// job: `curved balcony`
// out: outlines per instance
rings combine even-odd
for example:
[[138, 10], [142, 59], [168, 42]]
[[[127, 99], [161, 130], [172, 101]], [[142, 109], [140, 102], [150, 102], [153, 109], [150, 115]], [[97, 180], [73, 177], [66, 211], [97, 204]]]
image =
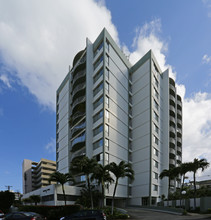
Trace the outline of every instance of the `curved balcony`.
[[72, 102], [73, 102], [78, 98], [82, 96], [85, 96], [85, 92], [86, 84], [84, 83], [82, 83], [80, 84], [74, 88], [72, 95]]
[[182, 130], [178, 128], [177, 129], [177, 137], [181, 138], [182, 136]]
[[176, 142], [175, 139], [170, 137], [169, 140], [170, 148], [173, 148], [174, 150]]
[[71, 118], [70, 116], [71, 124], [72, 125], [73, 125], [77, 122], [81, 120], [85, 115], [85, 110], [84, 112], [78, 111], [74, 114], [72, 114]]
[[176, 100], [174, 96], [170, 94], [169, 97], [170, 105], [175, 106], [175, 102]]
[[74, 75], [76, 76], [72, 79], [72, 89], [74, 90], [75, 87], [82, 82], [85, 82], [86, 78], [86, 71], [84, 70], [81, 71], [76, 74], [78, 75]]
[[169, 78], [169, 84], [174, 86], [175, 88], [175, 81], [171, 78]]
[[72, 137], [76, 135], [81, 132], [81, 131], [85, 129], [86, 125], [86, 124], [87, 123], [83, 122], [79, 124], [74, 127], [71, 131], [71, 135]]
[[85, 139], [85, 133], [83, 133], [83, 134], [77, 137], [71, 142], [71, 147], [72, 145], [71, 151], [74, 152], [80, 149], [85, 146], [85, 141], [86, 137]]
[[177, 146], [181, 147], [182, 145], [182, 139], [178, 137], [177, 140]]
[[176, 153], [175, 149], [171, 148], [170, 147], [170, 152], [171, 154], [175, 154]]
[[73, 60], [73, 68], [75, 65], [81, 57], [85, 50], [86, 49], [79, 51], [75, 56]]
[[175, 117], [170, 116], [170, 118], [169, 118], [172, 123], [173, 121], [174, 125], [176, 122]]
[[169, 162], [170, 165], [175, 165], [175, 160], [174, 159], [170, 159]]
[[72, 111], [73, 113], [76, 106], [77, 108], [77, 105], [84, 103], [86, 99], [85, 96], [81, 96], [83, 97], [80, 97], [76, 99], [75, 100], [72, 105]]
[[180, 95], [177, 95], [177, 101], [180, 100], [178, 101], [182, 102], [182, 99]]
[[179, 145], [177, 148], [177, 151], [181, 153], [182, 153], [182, 149]]
[[175, 138], [176, 133], [175, 128], [174, 128], [171, 126], [170, 125], [169, 131], [170, 137]]
[[176, 117], [175, 116], [175, 108], [171, 105], [169, 106], [169, 110], [170, 116]]
[[175, 86], [174, 86], [171, 84], [169, 84], [169, 91], [171, 95], [175, 96], [176, 90]]
[[72, 156], [72, 161], [78, 158], [85, 156], [86, 152], [86, 148], [84, 146], [84, 148], [78, 151], [73, 153]]
[[[181, 119], [177, 119], [177, 125], [180, 129], [182, 126], [182, 120]], [[179, 123], [179, 127], [178, 125]]]

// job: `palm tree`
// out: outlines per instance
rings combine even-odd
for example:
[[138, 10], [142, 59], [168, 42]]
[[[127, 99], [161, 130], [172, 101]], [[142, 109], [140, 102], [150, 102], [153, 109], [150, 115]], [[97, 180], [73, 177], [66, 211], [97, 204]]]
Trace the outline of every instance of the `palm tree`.
[[104, 206], [105, 190], [105, 185], [106, 183], [110, 183], [114, 181], [112, 177], [111, 177], [109, 172], [110, 166], [109, 164], [105, 166], [104, 166], [100, 164], [99, 164], [94, 168], [93, 172], [94, 171], [91, 177], [92, 182], [95, 178], [96, 181], [97, 179], [98, 185], [101, 185], [102, 197], [102, 207]]
[[90, 174], [92, 174], [94, 169], [97, 165], [97, 161], [94, 159], [90, 159], [86, 156], [82, 156], [84, 157], [77, 158], [73, 160], [70, 167], [70, 171], [74, 174], [82, 173], [86, 176], [87, 186], [88, 184], [88, 189], [90, 193], [91, 204], [92, 210], [93, 208], [93, 201], [91, 189], [90, 182]]
[[132, 180], [134, 180], [134, 172], [132, 168], [131, 164], [125, 163], [125, 161], [121, 161], [118, 165], [114, 162], [110, 163], [110, 170], [114, 175], [116, 179], [115, 181], [115, 185], [112, 199], [112, 213], [113, 215], [114, 203], [114, 199], [118, 183], [120, 177], [121, 178], [127, 177], [130, 178]]
[[69, 173], [64, 174], [57, 171], [53, 173], [50, 175], [49, 184], [52, 180], [53, 181], [57, 182], [62, 185], [62, 189], [65, 203], [65, 207], [66, 205], [66, 197], [64, 188], [64, 184], [70, 181], [73, 181], [74, 183], [74, 179], [73, 176]]
[[179, 172], [178, 168], [177, 167], [173, 167], [173, 168], [168, 169], [170, 170], [166, 169], [165, 169], [160, 173], [159, 178], [162, 179], [165, 177], [168, 177], [168, 199], [169, 201], [169, 197], [171, 186], [171, 180], [178, 176]]
[[194, 211], [196, 208], [196, 174], [199, 169], [201, 169], [202, 172], [207, 168], [209, 167], [209, 164], [206, 159], [203, 159], [205, 158], [198, 160], [200, 159], [195, 158], [193, 162], [188, 163], [189, 169], [189, 171], [193, 172], [194, 186]]

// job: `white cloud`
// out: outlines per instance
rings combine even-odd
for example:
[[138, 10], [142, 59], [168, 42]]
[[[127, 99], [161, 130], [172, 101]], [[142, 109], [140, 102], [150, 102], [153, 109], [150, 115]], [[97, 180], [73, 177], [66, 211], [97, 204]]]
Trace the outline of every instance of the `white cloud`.
[[206, 54], [205, 54], [202, 59], [202, 62], [207, 64], [211, 64], [211, 56], [209, 56]]
[[45, 149], [50, 153], [55, 153], [56, 151], [56, 140], [53, 138], [52, 137], [50, 141], [45, 147]]
[[7, 75], [6, 74], [2, 74], [1, 76], [0, 74], [0, 79], [8, 88], [12, 88], [11, 87], [10, 81]]
[[1, 1], [0, 14], [0, 46], [1, 54], [0, 58], [9, 69], [12, 77], [20, 80], [21, 84], [27, 87], [32, 94], [36, 96], [39, 103], [52, 109], [55, 110], [55, 96], [56, 90], [64, 78], [68, 71], [68, 67], [77, 52], [85, 47], [85, 41], [86, 37], [93, 41], [104, 27], [108, 29], [113, 38], [118, 42], [118, 35], [115, 27], [111, 21], [111, 13], [107, 10], [102, 1], [97, 3], [93, 0], [81, 0], [73, 1], [65, 0], [61, 1], [49, 0], [44, 1], [40, 0], [29, 1], [25, 0], [13, 1], [10, 0], [6, 1]]

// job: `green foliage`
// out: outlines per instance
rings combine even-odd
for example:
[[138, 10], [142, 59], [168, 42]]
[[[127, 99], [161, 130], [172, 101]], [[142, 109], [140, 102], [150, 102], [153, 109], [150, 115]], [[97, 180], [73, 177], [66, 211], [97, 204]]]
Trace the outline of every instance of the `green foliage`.
[[1, 191], [0, 194], [0, 207], [2, 211], [6, 213], [6, 211], [7, 213], [9, 209], [12, 204], [13, 204], [15, 197], [14, 193], [7, 191]]
[[[76, 204], [78, 204], [82, 205], [82, 206], [87, 208], [91, 208], [91, 202], [89, 189], [85, 188], [84, 187], [81, 191], [81, 196], [77, 199]], [[94, 189], [94, 187], [91, 187], [92, 194], [93, 198], [93, 206], [95, 207], [99, 207], [99, 202], [101, 197], [101, 193], [97, 190]]]
[[122, 213], [118, 210], [115, 208], [113, 210], [113, 215], [112, 212], [112, 208], [110, 207], [105, 207], [103, 210], [106, 215], [108, 220], [115, 219], [128, 219], [129, 217], [129, 215], [127, 214]]
[[63, 216], [70, 215], [82, 209], [80, 205], [68, 205], [66, 206], [20, 206], [19, 209], [21, 211], [35, 212], [40, 214], [46, 217], [51, 220], [56, 220]]
[[28, 198], [32, 199], [30, 200], [35, 203], [36, 206], [38, 202], [39, 203], [41, 200], [40, 196], [38, 195], [32, 195]]

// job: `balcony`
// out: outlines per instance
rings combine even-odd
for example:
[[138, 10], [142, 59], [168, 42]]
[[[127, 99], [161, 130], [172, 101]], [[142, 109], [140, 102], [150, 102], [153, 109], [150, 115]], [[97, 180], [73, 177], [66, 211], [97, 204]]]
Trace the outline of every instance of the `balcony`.
[[171, 94], [175, 96], [176, 90], [176, 88], [171, 84], [169, 84], [170, 95]]
[[182, 152], [182, 148], [178, 146], [177, 149], [178, 152]]
[[170, 121], [174, 123], [175, 125], [175, 121], [176, 122], [174, 117], [170, 116]]
[[175, 148], [176, 141], [175, 140], [175, 139], [170, 137], [169, 140], [170, 146], [171, 148]]
[[170, 137], [175, 138], [176, 132], [175, 133], [175, 128], [171, 126], [170, 125], [169, 131]]
[[72, 87], [73, 89], [79, 84], [82, 82], [85, 82], [86, 71], [84, 70], [82, 70], [76, 74], [73, 78], [72, 83]]
[[176, 117], [175, 116], [175, 106], [174, 108], [171, 104], [169, 107], [170, 116]]
[[175, 160], [174, 159], [170, 159], [169, 162], [170, 165], [175, 165]]
[[81, 131], [85, 129], [86, 125], [86, 124], [87, 123], [83, 122], [79, 124], [74, 127], [71, 131], [71, 135], [72, 137], [76, 135], [81, 132]]
[[175, 81], [171, 78], [169, 78], [169, 84], [174, 86], [175, 88]]
[[71, 151], [74, 152], [80, 149], [85, 146], [85, 133], [83, 133], [83, 134], [77, 137], [71, 142], [71, 147], [72, 145]]
[[81, 57], [85, 51], [86, 50], [82, 50], [78, 52], [75, 56], [73, 62], [73, 67], [74, 67]]
[[175, 149], [171, 148], [170, 147], [170, 152], [171, 154], [175, 154], [176, 153]]
[[86, 99], [85, 96], [81, 96], [83, 97], [80, 97], [76, 99], [75, 100], [72, 105], [72, 110], [74, 113], [74, 108], [78, 105], [85, 102]]
[[75, 87], [72, 91], [72, 96], [74, 100], [75, 93], [76, 94], [80, 91], [85, 89], [86, 85], [86, 83], [84, 82], [82, 83], [81, 83]]

